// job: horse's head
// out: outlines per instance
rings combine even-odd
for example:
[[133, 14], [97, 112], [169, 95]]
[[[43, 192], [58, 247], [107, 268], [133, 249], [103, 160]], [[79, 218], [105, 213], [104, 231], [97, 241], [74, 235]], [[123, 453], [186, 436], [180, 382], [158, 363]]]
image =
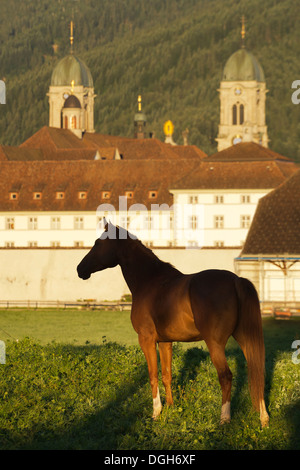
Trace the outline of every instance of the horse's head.
[[77, 267], [77, 272], [79, 277], [85, 280], [90, 278], [91, 274], [105, 269], [115, 267], [119, 263], [118, 250], [118, 241], [120, 237], [119, 231], [125, 229], [120, 229], [105, 221], [105, 229], [101, 236], [96, 240], [94, 245], [86, 256], [82, 260]]

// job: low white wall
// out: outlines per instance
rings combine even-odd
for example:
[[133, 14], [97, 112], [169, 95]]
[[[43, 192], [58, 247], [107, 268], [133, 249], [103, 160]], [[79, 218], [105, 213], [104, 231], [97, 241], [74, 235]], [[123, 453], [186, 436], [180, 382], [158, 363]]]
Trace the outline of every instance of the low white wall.
[[[125, 294], [130, 292], [124, 280], [119, 266], [105, 271], [93, 274], [89, 280], [84, 281], [78, 278], [76, 268], [78, 264], [88, 251], [87, 249], [1, 249], [0, 254], [0, 300], [75, 301], [79, 299], [96, 299], [96, 301], [111, 300], [118, 300]], [[155, 249], [155, 254], [162, 260], [169, 262], [184, 273], [190, 273], [212, 268], [234, 270], [234, 258], [239, 255], [240, 249]]]

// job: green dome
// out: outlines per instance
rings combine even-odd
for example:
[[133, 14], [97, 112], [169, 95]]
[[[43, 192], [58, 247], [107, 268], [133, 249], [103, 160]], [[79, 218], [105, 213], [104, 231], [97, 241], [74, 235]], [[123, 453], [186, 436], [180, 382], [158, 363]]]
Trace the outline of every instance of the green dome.
[[225, 65], [223, 73], [222, 81], [248, 81], [255, 80], [259, 82], [265, 82], [265, 78], [263, 70], [257, 59], [255, 58], [253, 54], [248, 51], [244, 48], [241, 48], [230, 56]]
[[82, 85], [85, 87], [93, 87], [93, 80], [90, 71], [84, 62], [75, 56], [70, 54], [59, 61], [55, 67], [52, 73], [51, 82], [51, 86], [70, 86], [72, 80], [74, 80], [75, 86]]
[[134, 118], [134, 122], [146, 122], [147, 120], [146, 115], [144, 113], [140, 112], [139, 112], [135, 114]]

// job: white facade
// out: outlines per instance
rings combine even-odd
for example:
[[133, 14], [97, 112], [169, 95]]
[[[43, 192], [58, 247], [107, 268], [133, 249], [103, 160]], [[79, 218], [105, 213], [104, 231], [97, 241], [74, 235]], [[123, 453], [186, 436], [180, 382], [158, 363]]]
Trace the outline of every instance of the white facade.
[[245, 240], [255, 212], [257, 204], [260, 198], [269, 192], [267, 189], [263, 190], [252, 189], [242, 190], [208, 189], [210, 190], [172, 190], [174, 197], [174, 204], [179, 214], [184, 212], [186, 216], [185, 220], [179, 217], [175, 218], [177, 230], [174, 235], [174, 245], [181, 246], [218, 247], [238, 247], [242, 246]]
[[106, 205], [94, 212], [61, 212], [57, 211], [47, 212], [0, 212], [0, 247], [90, 247], [102, 232], [103, 227], [99, 222], [104, 216], [113, 223], [127, 229], [148, 246], [159, 247], [239, 247], [243, 245], [259, 199], [266, 194], [268, 190], [172, 190], [174, 201], [173, 206], [153, 204], [150, 210], [136, 204], [132, 206], [128, 203], [125, 208], [115, 212], [113, 206]]

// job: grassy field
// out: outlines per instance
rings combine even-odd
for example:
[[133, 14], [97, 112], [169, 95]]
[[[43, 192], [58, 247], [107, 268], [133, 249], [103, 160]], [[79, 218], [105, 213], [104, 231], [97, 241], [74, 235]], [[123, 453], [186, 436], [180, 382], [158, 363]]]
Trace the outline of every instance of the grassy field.
[[[130, 322], [129, 312], [120, 312], [37, 310], [2, 310], [0, 314], [0, 339], [6, 342], [6, 364], [0, 364], [0, 449], [66, 449], [143, 450], [262, 449], [300, 449], [300, 365], [292, 362], [292, 342], [300, 337], [300, 319], [286, 320], [263, 319], [266, 348], [266, 401], [270, 416], [270, 428], [261, 430], [257, 413], [252, 410], [247, 384], [247, 373], [243, 355], [233, 339], [228, 342], [227, 357], [233, 376], [232, 403], [232, 423], [221, 427], [219, 423], [221, 396], [217, 375], [204, 344], [174, 345], [173, 378], [174, 407], [164, 408], [161, 416], [156, 422], [151, 419], [152, 401], [146, 364]], [[164, 404], [164, 391], [161, 387], [162, 400]]]

